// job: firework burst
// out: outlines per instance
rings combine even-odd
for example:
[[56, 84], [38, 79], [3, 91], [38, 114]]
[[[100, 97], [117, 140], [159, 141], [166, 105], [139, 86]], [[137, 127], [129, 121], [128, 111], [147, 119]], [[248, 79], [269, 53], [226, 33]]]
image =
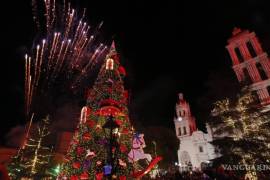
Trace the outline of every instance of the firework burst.
[[[90, 74], [91, 70], [100, 59], [104, 59], [107, 51], [107, 47], [100, 43], [97, 37], [97, 33], [101, 27], [102, 23], [96, 28], [92, 28], [84, 21], [85, 9], [81, 15], [74, 9], [72, 9], [70, 3], [66, 3], [65, 0], [61, 4], [56, 4], [55, 0], [44, 0], [42, 7], [44, 8], [45, 18], [44, 28], [45, 32], [43, 38], [36, 42], [33, 50], [25, 56], [25, 107], [27, 115], [31, 114], [33, 104], [33, 100], [37, 96], [39, 96], [53, 88], [55, 83], [61, 80], [61, 82], [66, 84], [74, 89], [78, 87], [83, 78], [89, 74]], [[41, 31], [42, 25], [38, 12], [43, 12], [39, 10], [39, 4], [36, 0], [32, 0], [33, 14], [33, 18], [36, 23], [38, 30]]]

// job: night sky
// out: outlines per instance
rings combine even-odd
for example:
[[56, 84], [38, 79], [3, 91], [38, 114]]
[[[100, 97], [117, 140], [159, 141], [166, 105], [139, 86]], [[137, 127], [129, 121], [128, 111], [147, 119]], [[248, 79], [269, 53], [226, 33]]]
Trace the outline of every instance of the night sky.
[[[80, 8], [87, 7], [88, 23], [96, 25], [101, 21], [105, 22], [102, 31], [106, 39], [114, 39], [123, 64], [128, 71], [127, 85], [131, 92], [131, 115], [134, 121], [138, 121], [147, 126], [164, 126], [173, 129], [174, 108], [177, 98], [177, 93], [182, 92], [191, 105], [193, 113], [197, 119], [197, 124], [201, 128], [209, 113], [206, 111], [214, 98], [207, 99], [210, 90], [220, 94], [217, 81], [221, 82], [225, 80], [234, 84], [237, 80], [231, 68], [231, 61], [225, 48], [227, 39], [231, 36], [232, 29], [236, 26], [254, 31], [262, 42], [264, 49], [270, 50], [270, 16], [267, 1], [259, 0], [190, 1], [186, 2], [169, 0], [160, 2], [140, 0], [118, 1], [73, 0], [74, 7]], [[2, 6], [7, 12], [1, 12], [2, 21], [1, 54], [1, 95], [2, 107], [0, 133], [3, 143], [4, 135], [14, 126], [25, 123], [23, 112], [23, 97], [24, 55], [27, 49], [31, 48], [35, 33], [34, 24], [32, 20], [31, 4], [30, 0], [10, 1]], [[204, 106], [201, 100], [207, 101]], [[213, 75], [215, 80], [211, 82]]]

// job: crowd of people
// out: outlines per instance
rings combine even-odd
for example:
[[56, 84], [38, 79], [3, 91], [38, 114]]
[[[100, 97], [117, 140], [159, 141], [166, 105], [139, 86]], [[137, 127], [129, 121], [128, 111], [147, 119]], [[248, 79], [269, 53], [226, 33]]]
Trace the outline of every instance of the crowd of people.
[[196, 171], [182, 172], [177, 171], [174, 173], [169, 173], [162, 175], [161, 176], [156, 178], [156, 180], [212, 180], [216, 179], [221, 180], [237, 180], [237, 178], [236, 177], [225, 175], [227, 174], [222, 175], [220, 174], [210, 175], [204, 172], [200, 171]]
[[158, 173], [160, 174], [155, 177], [156, 178], [144, 177], [143, 180], [148, 180], [152, 179], [157, 180], [243, 180], [234, 174], [229, 172], [222, 172], [214, 170], [210, 170], [200, 171], [199, 170], [193, 171], [186, 171], [180, 172], [179, 170], [175, 170], [173, 171], [169, 171], [165, 173]]

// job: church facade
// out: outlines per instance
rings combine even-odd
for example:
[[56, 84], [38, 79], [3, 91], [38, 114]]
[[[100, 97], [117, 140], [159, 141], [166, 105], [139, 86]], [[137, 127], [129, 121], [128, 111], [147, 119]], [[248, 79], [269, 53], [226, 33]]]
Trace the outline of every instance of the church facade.
[[180, 171], [185, 171], [190, 169], [194, 170], [198, 169], [199, 170], [203, 167], [201, 166], [208, 164], [210, 160], [216, 158], [218, 154], [215, 154], [214, 146], [210, 143], [213, 139], [210, 127], [207, 124], [207, 134], [197, 129], [196, 122], [195, 118], [192, 115], [189, 104], [184, 98], [182, 93], [179, 93], [178, 97], [178, 101], [175, 108], [176, 114], [174, 118], [175, 129], [177, 138], [180, 140], [179, 148], [177, 152], [178, 158], [178, 164]]

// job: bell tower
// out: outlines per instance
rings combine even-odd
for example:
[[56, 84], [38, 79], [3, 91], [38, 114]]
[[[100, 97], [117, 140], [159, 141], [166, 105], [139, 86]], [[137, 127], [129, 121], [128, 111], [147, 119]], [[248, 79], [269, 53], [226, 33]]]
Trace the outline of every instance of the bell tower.
[[[180, 171], [188, 171], [192, 169], [202, 169], [202, 164], [209, 163], [209, 160], [214, 159], [216, 156], [214, 149], [214, 146], [210, 143], [212, 140], [212, 134], [208, 132], [205, 133], [197, 129], [195, 119], [192, 115], [189, 104], [184, 98], [183, 94], [179, 92], [177, 102], [175, 108], [176, 111], [174, 119], [175, 128], [177, 137], [180, 141], [179, 148], [177, 152], [178, 158], [178, 165]], [[210, 130], [209, 126], [206, 130]]]
[[178, 101], [176, 104], [176, 116], [174, 119], [175, 126], [176, 130], [176, 133], [179, 138], [189, 136], [191, 136], [194, 131], [196, 131], [196, 124], [195, 119], [192, 115], [190, 109], [189, 103], [185, 100], [182, 93], [179, 93], [178, 96]]
[[268, 56], [266, 52], [264, 52], [258, 39], [255, 33], [247, 30], [242, 31], [242, 30], [238, 28], [234, 28], [232, 33], [232, 37], [228, 40], [228, 44], [226, 47], [229, 53], [232, 60], [233, 65], [232, 67], [236, 75], [239, 82], [245, 82], [249, 86], [251, 91], [257, 96], [260, 102], [263, 106], [270, 104], [270, 65]]

